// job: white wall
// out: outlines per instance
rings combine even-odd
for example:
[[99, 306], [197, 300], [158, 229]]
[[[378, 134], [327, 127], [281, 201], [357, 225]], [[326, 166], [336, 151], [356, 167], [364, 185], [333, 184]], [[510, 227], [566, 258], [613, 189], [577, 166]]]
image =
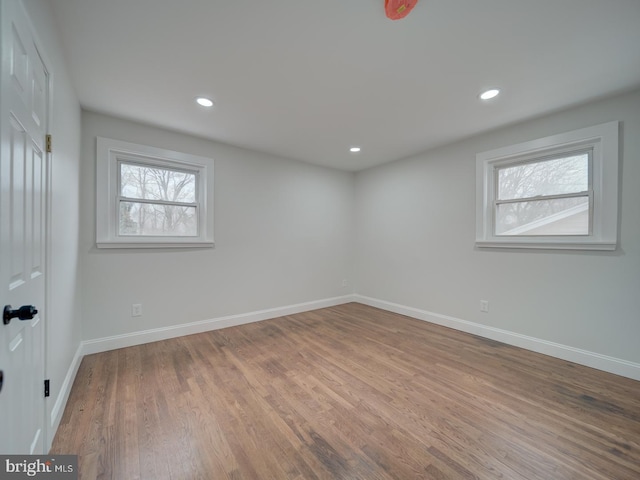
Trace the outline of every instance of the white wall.
[[50, 2], [43, 0], [30, 0], [24, 2], [35, 29], [48, 66], [51, 70], [52, 90], [52, 110], [50, 131], [53, 136], [51, 213], [51, 253], [49, 263], [46, 320], [47, 324], [46, 365], [46, 376], [50, 379], [51, 395], [47, 400], [47, 413], [46, 418], [49, 423], [46, 442], [50, 444], [61, 417], [68, 392], [68, 382], [73, 380], [70, 370], [74, 364], [74, 356], [80, 344], [82, 333], [80, 310], [81, 289], [78, 246], [79, 228], [80, 114], [80, 107], [66, 69], [66, 65], [52, 16]]
[[[352, 259], [354, 174], [305, 164], [94, 113], [82, 112], [82, 186], [81, 243], [84, 282], [82, 303], [84, 338], [90, 340], [206, 320], [336, 297], [351, 293], [351, 288], [342, 287], [342, 279], [352, 279]], [[215, 195], [215, 249], [137, 250], [100, 250], [95, 247], [95, 149], [97, 136], [110, 138], [208, 157], [214, 159]], [[143, 317], [131, 318], [132, 303], [143, 304]]]
[[[358, 173], [356, 177], [356, 290], [360, 295], [439, 315], [445, 322], [483, 333], [497, 329], [525, 336], [640, 364], [640, 183], [640, 90], [485, 134], [413, 157]], [[622, 120], [621, 149], [621, 202], [619, 248], [614, 252], [578, 252], [478, 249], [474, 248], [475, 224], [475, 153], [614, 120]], [[489, 314], [478, 311], [481, 298], [490, 302]]]

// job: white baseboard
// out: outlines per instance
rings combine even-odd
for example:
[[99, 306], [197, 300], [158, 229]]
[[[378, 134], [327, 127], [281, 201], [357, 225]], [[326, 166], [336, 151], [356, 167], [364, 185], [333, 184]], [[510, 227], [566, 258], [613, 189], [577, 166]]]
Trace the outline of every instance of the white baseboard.
[[132, 346], [188, 335], [250, 323], [332, 306], [338, 305], [355, 301], [353, 294], [331, 298], [240, 314], [171, 326], [107, 337], [83, 341], [81, 345], [83, 355], [92, 354]]
[[636, 380], [640, 380], [640, 364], [540, 339], [440, 314], [356, 294], [354, 301], [385, 310], [483, 337], [576, 363]]
[[61, 386], [50, 415], [50, 425], [47, 430], [49, 438], [47, 438], [47, 446], [46, 450], [48, 451], [51, 446], [52, 442], [61, 420], [74, 381], [83, 357], [82, 350], [82, 342], [78, 347], [73, 358], [63, 382]]

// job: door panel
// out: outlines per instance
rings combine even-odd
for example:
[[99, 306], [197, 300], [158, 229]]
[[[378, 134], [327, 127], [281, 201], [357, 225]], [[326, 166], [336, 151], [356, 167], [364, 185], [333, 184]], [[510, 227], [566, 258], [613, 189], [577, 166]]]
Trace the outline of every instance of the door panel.
[[2, 40], [2, 70], [0, 78], [0, 130], [2, 138], [0, 156], [0, 307], [9, 304], [15, 309], [23, 305], [34, 305], [39, 313], [31, 320], [22, 321], [14, 317], [8, 325], [0, 325], [0, 368], [3, 372], [3, 387], [0, 395], [0, 453], [44, 454], [44, 429], [45, 407], [43, 389], [44, 376], [45, 290], [46, 215], [48, 158], [44, 151], [49, 89], [48, 73], [40, 57], [34, 41], [30, 23], [21, 3], [16, 0], [4, 0], [0, 3], [1, 13], [0, 32]]
[[11, 240], [10, 249], [12, 254], [9, 260], [11, 267], [11, 276], [9, 280], [9, 291], [20, 287], [26, 282], [26, 278], [24, 269], [26, 261], [25, 228], [25, 169], [28, 139], [26, 131], [11, 114], [10, 119], [10, 155], [2, 161], [9, 162], [11, 177], [9, 188], [9, 216], [7, 224], [3, 219], [3, 224], [7, 226]]
[[31, 235], [30, 242], [32, 246], [31, 251], [32, 252], [30, 270], [31, 279], [43, 274], [44, 270], [43, 261], [45, 225], [44, 194], [46, 190], [46, 186], [44, 182], [46, 173], [45, 164], [45, 154], [38, 146], [34, 144], [31, 153], [30, 170], [28, 174], [28, 181], [32, 182], [31, 189], [32, 194], [27, 197], [32, 201], [28, 208], [31, 210], [31, 220], [30, 231]]
[[11, 30], [8, 48], [8, 52], [10, 64], [10, 73], [13, 86], [14, 94], [20, 97], [26, 104], [26, 97], [28, 90], [28, 57], [26, 49], [22, 41], [21, 35], [17, 31], [18, 26], [12, 22], [10, 26]]

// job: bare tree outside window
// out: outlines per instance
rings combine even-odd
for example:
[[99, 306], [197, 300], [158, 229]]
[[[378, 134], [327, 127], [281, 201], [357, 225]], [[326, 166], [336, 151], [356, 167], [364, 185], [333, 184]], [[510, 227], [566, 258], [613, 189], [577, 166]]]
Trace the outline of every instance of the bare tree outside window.
[[139, 165], [120, 162], [120, 190], [119, 231], [121, 235], [189, 236], [197, 236], [196, 173], [192, 172]]
[[559, 157], [497, 168], [496, 214], [496, 235], [587, 235], [589, 231], [589, 152], [580, 152]]

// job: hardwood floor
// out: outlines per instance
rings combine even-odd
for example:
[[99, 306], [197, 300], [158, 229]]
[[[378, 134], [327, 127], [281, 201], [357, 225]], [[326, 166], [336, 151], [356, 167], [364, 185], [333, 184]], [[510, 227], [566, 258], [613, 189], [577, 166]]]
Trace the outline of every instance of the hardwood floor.
[[615, 480], [640, 478], [640, 382], [617, 376], [359, 304], [351, 304], [84, 357], [51, 452], [78, 454], [81, 479], [404, 479], [582, 479]]

